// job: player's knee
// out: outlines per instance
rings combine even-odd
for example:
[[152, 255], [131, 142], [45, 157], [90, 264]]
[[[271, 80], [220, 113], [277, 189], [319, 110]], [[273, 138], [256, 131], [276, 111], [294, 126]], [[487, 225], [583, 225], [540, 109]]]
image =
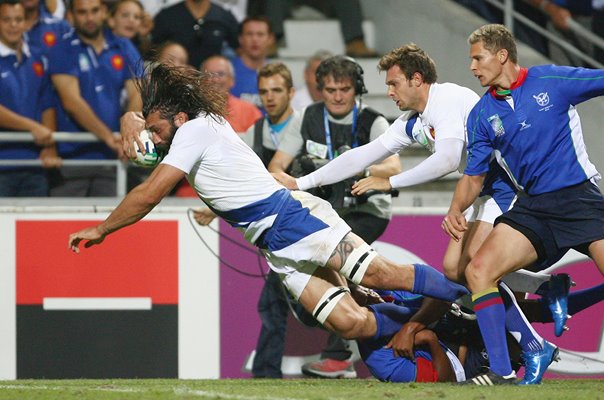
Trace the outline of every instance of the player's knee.
[[467, 281], [470, 285], [475, 282], [478, 282], [485, 279], [489, 277], [488, 274], [489, 270], [488, 266], [483, 257], [477, 256], [470, 261], [465, 270], [465, 277]]

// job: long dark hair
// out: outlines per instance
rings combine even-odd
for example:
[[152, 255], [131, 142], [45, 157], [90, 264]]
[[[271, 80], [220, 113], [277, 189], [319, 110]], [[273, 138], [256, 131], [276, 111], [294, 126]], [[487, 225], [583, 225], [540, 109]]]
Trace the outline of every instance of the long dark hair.
[[152, 63], [146, 69], [143, 78], [136, 82], [143, 102], [143, 115], [146, 119], [149, 114], [158, 111], [163, 119], [172, 119], [177, 113], [182, 112], [186, 113], [190, 119], [194, 119], [200, 114], [211, 117], [217, 121], [224, 117], [226, 113], [227, 94], [217, 88], [210, 75], [188, 66], [177, 67], [159, 63]]

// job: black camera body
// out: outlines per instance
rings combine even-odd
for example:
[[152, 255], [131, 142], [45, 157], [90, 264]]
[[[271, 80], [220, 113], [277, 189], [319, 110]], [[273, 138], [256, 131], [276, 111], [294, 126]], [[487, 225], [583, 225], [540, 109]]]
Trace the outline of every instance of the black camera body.
[[[308, 190], [308, 192], [329, 202], [334, 209], [340, 209], [346, 207], [352, 207], [366, 203], [368, 198], [367, 194], [356, 196], [351, 195], [352, 185], [358, 180], [353, 177], [340, 182], [329, 185], [322, 186]], [[300, 156], [295, 160], [291, 170], [291, 175], [295, 177], [300, 177], [306, 175], [327, 164], [331, 160], [316, 157], [306, 154]], [[348, 149], [341, 149], [344, 151], [337, 151], [340, 154]]]

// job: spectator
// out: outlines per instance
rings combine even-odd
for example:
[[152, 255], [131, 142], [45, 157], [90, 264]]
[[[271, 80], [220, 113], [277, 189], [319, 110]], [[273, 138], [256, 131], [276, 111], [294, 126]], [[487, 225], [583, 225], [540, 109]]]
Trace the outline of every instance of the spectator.
[[[227, 120], [237, 133], [244, 133], [263, 115], [255, 105], [247, 101], [241, 99], [229, 93], [227, 103]], [[218, 83], [218, 87], [228, 93], [232, 89], [237, 78], [232, 64], [225, 56], [213, 56], [204, 61], [200, 69], [213, 74], [214, 81]]]
[[305, 83], [304, 87], [297, 89], [292, 102], [292, 107], [296, 110], [300, 110], [313, 103], [322, 100], [321, 91], [317, 88], [316, 75], [316, 71], [319, 65], [323, 60], [332, 56], [330, 52], [321, 49], [311, 56], [307, 61], [304, 72], [304, 79]]
[[[103, 143], [59, 143], [59, 154], [65, 159], [112, 159], [123, 154], [120, 139], [114, 132], [119, 130], [119, 119], [123, 112], [120, 102], [121, 93], [125, 88], [127, 99], [125, 110], [141, 111], [141, 100], [134, 83], [135, 71], [141, 67], [140, 62], [133, 66], [132, 61], [140, 58], [137, 51], [129, 40], [115, 36], [111, 31], [103, 29], [105, 9], [100, 0], [73, 0], [70, 4], [69, 10], [74, 22], [74, 31], [67, 35], [50, 53], [50, 68], [51, 78], [61, 100], [58, 115], [58, 129], [62, 131], [75, 132], [88, 131], [96, 135]], [[116, 181], [114, 167], [65, 167], [61, 169], [63, 181], [51, 188], [51, 196], [116, 196]]]
[[25, 23], [26, 31], [25, 38], [29, 45], [37, 47], [47, 54], [49, 49], [56, 45], [63, 35], [71, 31], [71, 27], [65, 20], [55, 17], [46, 9], [45, 4], [38, 0], [20, 0], [25, 10]]
[[229, 51], [228, 47], [234, 50], [237, 46], [237, 29], [238, 23], [234, 16], [228, 11], [208, 0], [185, 0], [160, 11], [156, 16], [154, 20], [155, 25], [152, 31], [152, 42], [157, 45], [167, 40], [175, 41], [183, 45], [188, 51], [191, 65], [198, 66], [209, 56], [221, 54]]
[[359, 0], [325, 0], [321, 1], [311, 0], [265, 0], [265, 13], [268, 17], [273, 27], [278, 42], [284, 38], [284, 20], [289, 17], [292, 6], [304, 4], [317, 9], [329, 18], [337, 18], [340, 24], [340, 27], [345, 44], [345, 51], [348, 56], [361, 58], [366, 57], [376, 57], [378, 54], [373, 50], [368, 48], [366, 45], [362, 28], [362, 12]]
[[269, 21], [264, 17], [248, 17], [240, 24], [238, 56], [232, 59], [235, 72], [235, 84], [231, 91], [232, 94], [242, 99], [253, 103], [261, 109], [262, 105], [258, 95], [257, 78], [257, 70], [266, 64], [268, 51], [274, 41], [274, 37], [272, 31]]
[[151, 45], [150, 40], [150, 33], [153, 26], [153, 21], [149, 15], [145, 11], [142, 4], [139, 0], [118, 0], [111, 6], [109, 16], [107, 23], [115, 35], [130, 39], [137, 48], [141, 54], [145, 54], [149, 49]]
[[[574, 20], [582, 26], [591, 27], [593, 11], [592, 4], [592, 0], [578, 0], [574, 1], [564, 0], [525, 0], [530, 4], [542, 10], [549, 18], [547, 25], [547, 29], [559, 37], [565, 40], [578, 49], [588, 55], [593, 55], [593, 45], [586, 39], [576, 34], [570, 29], [569, 22], [570, 19]], [[579, 58], [561, 47], [554, 42], [550, 41], [548, 46], [550, 59], [558, 65], [586, 66], [584, 62]]]
[[184, 66], [189, 64], [189, 58], [187, 50], [183, 46], [176, 42], [166, 41], [156, 49], [156, 56], [158, 61], [164, 63], [170, 64], [176, 66]]
[[[45, 60], [38, 49], [28, 46], [24, 39], [25, 26], [25, 8], [16, 0], [0, 0], [0, 130], [31, 132], [35, 142], [5, 142], [0, 144], [0, 159], [36, 159], [41, 158], [44, 166], [54, 166], [57, 162], [53, 136], [55, 117], [50, 82]], [[8, 167], [0, 167], [0, 197], [47, 196], [49, 188], [46, 172], [40, 167]]]

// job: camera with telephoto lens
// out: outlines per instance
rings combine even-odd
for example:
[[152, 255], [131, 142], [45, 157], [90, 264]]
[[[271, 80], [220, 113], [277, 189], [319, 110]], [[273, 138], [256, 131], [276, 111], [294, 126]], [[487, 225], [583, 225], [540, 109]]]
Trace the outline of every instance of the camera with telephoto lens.
[[[319, 197], [329, 202], [335, 210], [346, 207], [351, 207], [363, 204], [367, 202], [368, 197], [377, 192], [371, 191], [359, 196], [355, 196], [351, 195], [352, 185], [358, 180], [354, 177], [340, 182], [315, 188], [309, 190], [310, 193]], [[290, 172], [293, 177], [300, 177], [309, 174], [327, 164], [331, 160], [305, 154], [298, 157], [295, 161]], [[338, 148], [336, 154], [341, 154], [351, 149], [349, 145], [345, 145]]]

